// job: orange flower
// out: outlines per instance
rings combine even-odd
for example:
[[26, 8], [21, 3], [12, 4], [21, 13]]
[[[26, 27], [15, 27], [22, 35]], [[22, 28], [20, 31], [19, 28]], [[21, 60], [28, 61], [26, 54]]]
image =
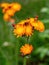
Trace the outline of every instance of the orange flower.
[[14, 10], [10, 9], [5, 12], [10, 16], [13, 16], [15, 12]]
[[27, 25], [25, 29], [25, 35], [27, 36], [31, 36], [33, 32], [32, 27], [31, 25]]
[[33, 25], [34, 19], [35, 18], [29, 18], [30, 24]]
[[16, 35], [18, 36], [16, 37], [23, 36], [25, 31], [25, 27], [22, 25], [16, 24], [13, 32], [14, 32], [15, 36]]
[[38, 28], [40, 29], [37, 29], [41, 32], [43, 32], [45, 29], [44, 24], [40, 21], [36, 22], [38, 23]]
[[3, 8], [2, 12], [5, 13], [7, 10], [9, 6], [9, 3], [1, 3], [1, 7]]
[[8, 14], [4, 14], [3, 19], [6, 21], [8, 21], [10, 18]]
[[10, 3], [1, 3], [1, 7], [4, 8], [8, 8], [9, 4]]
[[[8, 21], [9, 16], [11, 19], [11, 16], [14, 16], [15, 12], [19, 11], [21, 9], [21, 5], [18, 3], [1, 3], [1, 7], [3, 8], [2, 12], [8, 15], [5, 16], [4, 14], [4, 21], [6, 19]], [[6, 16], [7, 16], [8, 17], [6, 17]]]
[[33, 32], [33, 30], [31, 25], [29, 19], [26, 19], [25, 23], [24, 21], [25, 31], [25, 35], [27, 36], [31, 36]]
[[19, 11], [21, 9], [21, 5], [18, 3], [13, 3], [12, 9], [15, 11]]
[[33, 28], [34, 26], [34, 29], [39, 31], [42, 32], [43, 32], [45, 28], [43, 23], [39, 21], [35, 22], [33, 22], [32, 25]]
[[44, 30], [44, 24], [38, 20], [36, 19], [38, 18], [33, 19], [35, 18], [28, 18], [30, 19], [23, 20], [16, 24], [18, 25], [15, 25], [15, 29], [16, 28], [14, 33], [19, 36], [23, 36], [23, 35], [27, 36], [31, 36], [33, 34], [34, 30], [39, 30], [37, 31], [43, 32]]
[[29, 21], [30, 19], [30, 23], [35, 30], [40, 30], [38, 31], [43, 32], [45, 28], [44, 29], [44, 24], [36, 18], [30, 18]]
[[39, 27], [37, 22], [33, 22], [32, 24], [32, 28], [33, 26], [35, 30], [39, 30]]
[[30, 24], [29, 20], [27, 18], [26, 20], [22, 20], [22, 21], [17, 24], [19, 24], [23, 25], [25, 28], [25, 34], [23, 35], [30, 36], [31, 36], [32, 32], [33, 32], [32, 27]]
[[36, 22], [35, 18], [31, 18], [29, 19], [30, 21], [30, 25], [31, 23], [32, 27], [36, 25], [37, 21]]
[[33, 48], [33, 46], [28, 44], [26, 44], [20, 48], [20, 52], [24, 55], [30, 54], [32, 52]]

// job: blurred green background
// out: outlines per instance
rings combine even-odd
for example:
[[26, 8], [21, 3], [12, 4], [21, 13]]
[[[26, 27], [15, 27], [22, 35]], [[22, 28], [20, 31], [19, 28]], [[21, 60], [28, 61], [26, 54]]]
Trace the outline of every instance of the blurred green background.
[[[49, 0], [0, 0], [0, 3], [5, 2], [19, 2], [22, 6], [22, 7], [21, 11], [17, 12], [14, 17], [16, 19], [16, 23], [24, 19], [27, 19], [29, 17], [34, 17], [38, 15], [39, 16], [39, 20], [40, 20], [44, 23], [45, 27], [45, 31], [41, 33], [37, 31], [34, 32], [34, 35], [31, 36], [29, 42], [29, 43], [33, 45], [34, 49], [34, 50], [31, 54], [31, 56], [28, 56], [27, 61], [27, 65], [49, 65]], [[14, 51], [17, 51], [16, 46], [18, 44], [16, 44], [18, 40], [17, 39], [13, 34], [13, 28], [11, 24], [12, 23], [8, 23], [3, 20], [3, 17], [2, 10], [0, 7], [0, 65], [9, 65], [7, 62], [8, 60], [11, 64], [12, 65], [16, 65], [15, 62], [16, 62], [15, 58], [16, 56], [16, 52]], [[25, 42], [26, 44], [26, 38], [21, 38], [23, 37], [19, 38], [19, 49]], [[23, 56], [22, 58], [19, 51], [19, 59], [18, 57], [19, 61], [19, 65], [23, 65], [22, 60], [23, 60]]]

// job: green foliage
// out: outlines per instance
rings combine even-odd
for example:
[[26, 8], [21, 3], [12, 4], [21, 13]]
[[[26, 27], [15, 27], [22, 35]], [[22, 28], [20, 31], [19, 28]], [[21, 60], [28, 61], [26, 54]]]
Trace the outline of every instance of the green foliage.
[[35, 54], [39, 54], [40, 59], [42, 59], [46, 56], [49, 56], [49, 48], [41, 47], [39, 48], [37, 48], [35, 52]]

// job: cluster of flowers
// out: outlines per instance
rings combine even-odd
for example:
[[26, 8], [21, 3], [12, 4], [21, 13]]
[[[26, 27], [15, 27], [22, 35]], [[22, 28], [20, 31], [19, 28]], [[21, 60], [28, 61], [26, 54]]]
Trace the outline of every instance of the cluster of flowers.
[[[16, 24], [13, 24], [14, 28], [13, 33], [14, 31], [14, 35], [18, 36], [16, 37], [25, 36], [31, 36], [33, 34], [34, 30], [38, 30], [39, 32], [43, 32], [45, 28], [44, 29], [44, 25], [39, 19], [38, 21], [38, 17], [34, 17], [36, 18], [29, 18], [25, 20], [23, 20]], [[2, 9], [2, 13], [4, 14], [3, 19], [6, 21], [13, 21], [15, 20], [11, 17], [14, 16], [15, 12], [20, 11], [21, 7], [22, 6], [18, 3], [1, 3], [0, 6]], [[28, 44], [26, 44], [20, 48], [20, 52], [24, 55], [27, 55], [31, 53], [33, 49], [33, 46], [27, 43]]]
[[20, 11], [21, 7], [22, 6], [18, 3], [1, 3], [0, 6], [2, 9], [2, 13], [4, 13], [3, 19], [6, 21], [9, 21], [10, 20], [13, 15], [14, 17], [15, 12]]
[[[43, 23], [37, 19], [39, 18], [37, 17], [33, 18], [29, 18], [25, 20], [23, 20], [18, 23], [14, 25], [14, 32], [13, 30], [14, 34], [15, 35], [18, 37], [21, 36], [31, 36], [33, 34], [34, 30], [38, 30], [39, 32], [43, 32], [45, 28]], [[26, 44], [20, 48], [20, 51], [23, 55], [27, 55], [31, 53], [33, 49], [33, 46], [29, 44]]]
[[13, 33], [14, 31], [14, 35], [18, 36], [16, 37], [23, 36], [31, 36], [33, 34], [34, 30], [38, 30], [39, 32], [43, 32], [44, 30], [44, 24], [40, 21], [36, 18], [38, 17], [34, 18], [29, 18], [25, 20], [20, 21], [19, 23], [15, 24], [14, 29]]

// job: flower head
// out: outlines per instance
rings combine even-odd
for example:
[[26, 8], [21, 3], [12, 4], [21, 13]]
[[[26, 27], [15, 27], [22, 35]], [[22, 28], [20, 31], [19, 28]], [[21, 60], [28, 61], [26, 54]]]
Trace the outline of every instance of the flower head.
[[27, 20], [23, 20], [17, 24], [22, 24], [25, 28], [25, 34], [23, 35], [30, 36], [31, 36], [33, 31], [32, 28], [31, 23], [30, 25], [29, 19], [25, 19]]
[[16, 24], [13, 32], [14, 32], [15, 36], [16, 35], [18, 36], [16, 37], [23, 36], [25, 32], [25, 27], [23, 25], [17, 24]]
[[[4, 13], [4, 15], [7, 14], [8, 18], [9, 16], [11, 20], [12, 15], [13, 17], [14, 15], [17, 11], [20, 11], [21, 7], [22, 6], [18, 3], [1, 3], [2, 13]], [[4, 20], [7, 21], [10, 19], [7, 19], [6, 20], [5, 16], [3, 16]]]
[[10, 3], [1, 3], [1, 7], [4, 8], [8, 8], [9, 4]]
[[6, 14], [4, 14], [3, 18], [6, 22], [7, 21], [10, 19], [10, 16]]
[[25, 35], [27, 36], [31, 36], [33, 32], [32, 27], [31, 25], [27, 25], [26, 27], [25, 25]]
[[30, 19], [30, 23], [34, 29], [39, 31], [42, 32], [43, 32], [45, 28], [43, 23], [36, 18], [30, 18], [29, 21]]
[[24, 55], [27, 55], [31, 53], [33, 49], [33, 46], [28, 44], [26, 44], [20, 48], [20, 52]]
[[43, 32], [45, 29], [44, 24], [40, 21], [38, 21], [38, 25], [39, 29], [37, 29], [41, 32]]
[[16, 11], [19, 11], [21, 9], [21, 5], [18, 3], [13, 3], [12, 9]]
[[33, 22], [32, 24], [32, 28], [33, 26], [35, 30], [39, 30], [37, 31], [43, 32], [45, 28], [43, 23], [40, 21], [36, 21], [38, 22]]
[[14, 16], [15, 11], [11, 9], [7, 10], [6, 13], [10, 16]]

